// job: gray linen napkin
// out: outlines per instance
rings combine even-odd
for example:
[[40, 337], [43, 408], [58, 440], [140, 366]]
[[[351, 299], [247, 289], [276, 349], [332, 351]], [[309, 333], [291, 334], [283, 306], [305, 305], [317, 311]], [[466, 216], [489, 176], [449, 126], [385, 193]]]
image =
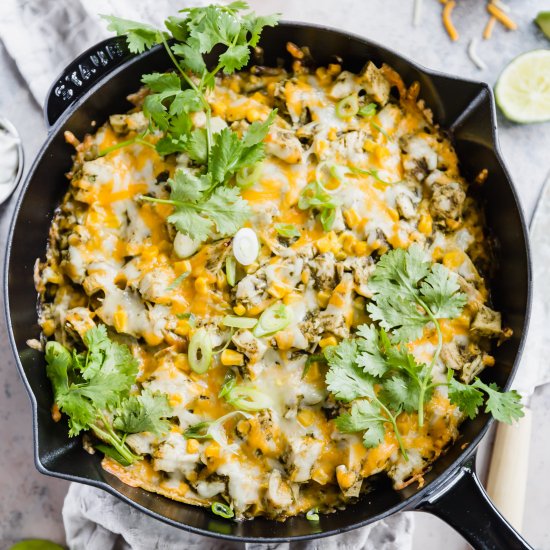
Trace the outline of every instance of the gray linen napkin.
[[144, 514], [101, 490], [88, 486], [72, 483], [68, 492], [63, 509], [63, 517], [66, 530], [67, 542], [71, 550], [245, 550], [407, 550], [412, 548], [413, 518], [411, 512], [398, 514], [369, 526], [344, 534], [309, 542], [273, 544], [244, 544], [225, 542], [188, 533], [160, 522]]
[[[409, 550], [412, 546], [413, 519], [410, 513], [398, 514], [376, 524], [345, 534], [306, 543], [267, 545], [250, 545], [227, 543], [178, 530], [149, 517], [101, 490], [73, 483], [68, 491], [63, 510], [63, 516], [69, 548], [73, 550], [166, 550], [179, 549], [208, 550], [235, 549], [258, 550], [359, 550], [363, 549], [384, 550]], [[0, 22], [0, 37], [37, 101], [42, 105], [48, 89], [57, 76], [74, 57], [109, 34], [98, 14], [112, 14], [130, 19], [145, 21], [161, 25], [166, 16], [186, 5], [203, 5], [209, 3], [205, 0], [176, 3], [171, 0], [95, 0], [91, 2], [84, 0], [2, 0], [3, 12]]]

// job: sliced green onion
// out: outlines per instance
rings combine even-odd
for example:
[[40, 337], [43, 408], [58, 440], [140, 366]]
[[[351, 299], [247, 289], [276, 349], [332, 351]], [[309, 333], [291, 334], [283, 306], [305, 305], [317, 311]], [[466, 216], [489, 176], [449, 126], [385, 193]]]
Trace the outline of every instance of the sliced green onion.
[[318, 522], [320, 518], [319, 516], [318, 509], [317, 507], [310, 509], [306, 514], [306, 520], [314, 522]]
[[232, 256], [228, 256], [226, 260], [226, 264], [225, 268], [226, 274], [226, 278], [228, 283], [231, 287], [235, 286], [236, 280], [236, 272], [237, 264], [236, 259]]
[[263, 164], [260, 162], [251, 167], [244, 168], [237, 172], [236, 177], [236, 183], [241, 189], [245, 189], [253, 186], [256, 182], [260, 180], [262, 174], [263, 168]]
[[192, 239], [187, 235], [179, 232], [178, 231], [174, 240], [173, 245], [174, 251], [178, 257], [182, 259], [187, 258], [195, 254], [199, 248], [201, 243], [198, 241]]
[[189, 427], [183, 432], [183, 436], [188, 439], [212, 439], [212, 437], [209, 433], [209, 429], [213, 422], [211, 421], [204, 421]]
[[183, 432], [183, 436], [187, 439], [209, 440], [213, 439], [221, 443], [220, 438], [216, 436], [216, 432], [215, 428], [223, 424], [229, 419], [238, 415], [242, 415], [246, 418], [250, 418], [250, 415], [242, 411], [232, 411], [213, 421], [204, 421], [189, 427]]
[[288, 308], [282, 303], [277, 303], [264, 310], [256, 325], [253, 332], [256, 337], [270, 336], [287, 327], [290, 323], [292, 319], [292, 310]]
[[232, 509], [227, 505], [223, 503], [216, 502], [212, 504], [211, 509], [213, 513], [224, 518], [229, 519], [234, 517], [234, 513]]
[[324, 230], [328, 232], [331, 230], [335, 220], [336, 214], [336, 208], [325, 208], [320, 211], [319, 218]]
[[240, 385], [235, 385], [226, 393], [225, 398], [228, 403], [239, 410], [253, 412], [271, 408], [272, 402], [268, 395], [251, 386]]
[[391, 141], [392, 139], [386, 131], [386, 130], [376, 123], [371, 121], [371, 125], [376, 129], [383, 135], [385, 136], [388, 141]]
[[180, 275], [168, 286], [166, 290], [169, 291], [175, 290], [181, 283], [184, 280], [189, 276], [190, 272], [185, 272]]
[[260, 244], [256, 233], [250, 228], [245, 227], [238, 230], [233, 239], [232, 244], [233, 254], [235, 258], [241, 265], [246, 266], [253, 264], [256, 260], [259, 254], [260, 248]]
[[[321, 189], [332, 199], [330, 196], [337, 192], [341, 186], [345, 184], [344, 178], [343, 178], [346, 167], [338, 164], [329, 164], [328, 162], [322, 161], [316, 167], [315, 171], [316, 181]], [[330, 177], [336, 179], [339, 185], [335, 189], [330, 189], [325, 185], [324, 180], [327, 179], [325, 174], [322, 172], [328, 170]]]
[[374, 115], [376, 112], [377, 104], [372, 102], [366, 105], [365, 105], [359, 109], [358, 113], [360, 116], [367, 117]]
[[218, 395], [219, 398], [222, 398], [229, 394], [236, 385], [236, 376], [233, 370], [228, 370], [226, 373], [223, 384]]
[[188, 351], [188, 358], [191, 369], [195, 372], [201, 374], [205, 373], [209, 369], [212, 358], [212, 345], [210, 336], [205, 328], [199, 328], [193, 335], [190, 341]]
[[374, 169], [362, 169], [354, 166], [350, 166], [350, 170], [355, 173], [363, 175], [368, 175], [372, 177], [377, 180], [377, 181], [386, 185], [392, 185], [400, 182], [400, 180], [393, 182], [386, 181], [380, 178], [378, 170]]
[[254, 318], [248, 317], [243, 317], [226, 315], [222, 320], [222, 324], [227, 327], [231, 327], [248, 329], [253, 328], [257, 324], [258, 320]]
[[358, 99], [357, 95], [354, 94], [340, 100], [336, 105], [335, 110], [336, 115], [340, 118], [343, 119], [351, 117], [358, 113], [359, 107]]
[[286, 238], [300, 237], [301, 233], [294, 224], [285, 224], [279, 223], [274, 225], [277, 232], [280, 235]]

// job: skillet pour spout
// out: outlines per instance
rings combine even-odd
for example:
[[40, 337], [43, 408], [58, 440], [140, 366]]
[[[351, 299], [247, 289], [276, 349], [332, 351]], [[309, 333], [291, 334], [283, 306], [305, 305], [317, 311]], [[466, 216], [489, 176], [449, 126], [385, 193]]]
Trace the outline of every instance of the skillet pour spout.
[[[131, 108], [125, 97], [139, 88], [141, 74], [166, 69], [170, 63], [165, 51], [157, 47], [138, 56], [129, 53], [122, 38], [104, 40], [71, 63], [54, 84], [45, 105], [45, 120], [51, 130], [29, 173], [10, 228], [4, 290], [10, 340], [33, 407], [35, 458], [39, 472], [102, 488], [149, 515], [177, 527], [198, 534], [242, 542], [272, 543], [313, 539], [353, 530], [403, 510], [422, 510], [437, 515], [458, 530], [477, 550], [512, 550], [532, 548], [509, 525], [489, 501], [474, 471], [475, 449], [492, 422], [486, 413], [463, 423], [459, 440], [434, 464], [422, 487], [411, 485], [399, 492], [392, 489], [389, 480], [380, 480], [358, 502], [332, 514], [323, 515], [319, 522], [311, 522], [302, 517], [293, 517], [282, 523], [262, 518], [237, 523], [213, 515], [209, 510], [182, 504], [128, 485], [102, 469], [99, 455], [87, 455], [78, 439], [68, 439], [66, 422], [54, 423], [50, 413], [52, 394], [42, 354], [27, 347], [26, 341], [41, 335], [36, 319], [36, 295], [33, 278], [33, 268], [36, 258], [44, 256], [52, 214], [66, 190], [64, 174], [70, 169], [72, 152], [62, 136], [66, 130], [80, 137], [113, 114]], [[517, 196], [498, 149], [494, 102], [491, 90], [487, 85], [431, 72], [368, 40], [327, 28], [303, 24], [283, 23], [262, 33], [264, 64], [291, 63], [285, 46], [288, 41], [309, 47], [316, 62], [325, 65], [338, 55], [347, 69], [358, 72], [367, 60], [392, 65], [408, 85], [417, 80], [421, 85], [421, 97], [434, 112], [434, 119], [451, 133], [463, 173], [471, 179], [484, 168], [490, 174], [479, 192], [486, 211], [488, 226], [498, 245], [496, 270], [491, 283], [493, 302], [513, 331], [513, 338], [495, 350], [496, 365], [484, 372], [483, 379], [509, 389], [521, 352], [529, 313], [531, 281], [527, 233]]]

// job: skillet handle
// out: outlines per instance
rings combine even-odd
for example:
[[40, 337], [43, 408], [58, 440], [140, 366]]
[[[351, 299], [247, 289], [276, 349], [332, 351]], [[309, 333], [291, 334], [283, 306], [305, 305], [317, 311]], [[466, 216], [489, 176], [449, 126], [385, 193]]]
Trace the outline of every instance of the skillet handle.
[[135, 55], [128, 51], [125, 37], [111, 37], [88, 49], [69, 64], [63, 71], [51, 87], [46, 97], [44, 108], [44, 115], [47, 128], [51, 128], [66, 110], [78, 102], [93, 86], [126, 60]]
[[489, 498], [474, 470], [475, 457], [464, 463], [451, 481], [438, 489], [419, 505], [419, 510], [431, 513], [446, 522], [458, 532], [472, 545], [475, 550], [534, 550], [531, 546], [519, 535], [497, 510]]

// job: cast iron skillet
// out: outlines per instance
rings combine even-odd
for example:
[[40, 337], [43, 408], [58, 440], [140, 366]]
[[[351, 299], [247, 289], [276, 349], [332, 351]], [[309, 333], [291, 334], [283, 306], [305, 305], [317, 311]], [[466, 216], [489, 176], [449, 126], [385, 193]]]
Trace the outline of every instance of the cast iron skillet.
[[[33, 268], [36, 258], [44, 256], [51, 217], [68, 185], [64, 173], [70, 169], [72, 148], [64, 142], [63, 131], [70, 130], [79, 138], [105, 121], [110, 114], [124, 112], [130, 107], [124, 97], [140, 88], [140, 74], [169, 68], [170, 62], [160, 46], [137, 57], [129, 54], [122, 39], [112, 38], [99, 43], [70, 64], [52, 88], [45, 106], [46, 122], [50, 128], [49, 135], [28, 176], [11, 225], [6, 266], [5, 300], [11, 341], [33, 407], [36, 466], [41, 473], [88, 484], [104, 489], [153, 517], [192, 532], [236, 541], [274, 542], [303, 540], [332, 535], [363, 526], [402, 510], [423, 510], [437, 515], [455, 528], [476, 548], [510, 550], [531, 548], [505, 521], [488, 499], [474, 471], [475, 448], [492, 422], [485, 413], [463, 424], [460, 438], [427, 474], [425, 487], [410, 486], [399, 492], [394, 491], [387, 479], [381, 478], [374, 484], [373, 491], [345, 510], [324, 516], [316, 524], [298, 516], [282, 523], [260, 518], [249, 521], [235, 522], [215, 516], [209, 510], [182, 504], [124, 484], [101, 468], [99, 454], [91, 456], [83, 450], [80, 438], [68, 439], [66, 422], [54, 423], [51, 417], [52, 391], [45, 374], [43, 355], [26, 346], [27, 339], [40, 337], [36, 317], [36, 293], [33, 283]], [[280, 59], [290, 62], [285, 47], [287, 41], [309, 46], [318, 65], [328, 64], [337, 55], [342, 56], [346, 69], [359, 70], [368, 58], [378, 64], [386, 62], [399, 72], [407, 84], [417, 80], [421, 85], [421, 95], [432, 109], [436, 120], [452, 133], [464, 173], [472, 178], [483, 168], [489, 169], [489, 178], [480, 190], [487, 214], [487, 223], [498, 242], [498, 266], [492, 285], [495, 308], [504, 312], [506, 322], [514, 331], [513, 338], [496, 350], [496, 366], [484, 373], [483, 378], [509, 388], [521, 349], [529, 311], [531, 279], [526, 228], [515, 191], [498, 152], [494, 103], [490, 88], [485, 84], [467, 81], [429, 71], [370, 41], [326, 28], [302, 24], [282, 23], [277, 28], [264, 30], [261, 44], [265, 51], [265, 65], [273, 65]]]

